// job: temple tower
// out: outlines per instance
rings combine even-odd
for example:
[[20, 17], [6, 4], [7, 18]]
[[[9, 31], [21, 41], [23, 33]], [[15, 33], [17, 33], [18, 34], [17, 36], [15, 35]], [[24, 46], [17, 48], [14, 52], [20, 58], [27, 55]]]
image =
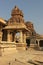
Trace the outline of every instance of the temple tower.
[[[3, 29], [7, 30], [7, 41], [10, 42], [15, 42], [17, 46], [21, 46], [19, 47], [23, 46], [22, 47], [26, 46], [26, 31], [29, 31], [26, 26], [24, 22], [25, 22], [23, 17], [24, 17], [22, 12], [16, 5], [12, 10], [11, 14], [11, 18], [9, 19], [7, 24], [9, 24]], [[16, 33], [19, 33], [19, 42], [18, 39], [15, 38], [16, 36], [15, 37]]]

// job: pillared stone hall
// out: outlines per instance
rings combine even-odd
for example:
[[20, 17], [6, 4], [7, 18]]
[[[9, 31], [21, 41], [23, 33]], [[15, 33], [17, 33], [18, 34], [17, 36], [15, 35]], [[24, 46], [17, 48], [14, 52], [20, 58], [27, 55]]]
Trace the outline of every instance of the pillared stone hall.
[[14, 48], [18, 49], [16, 48], [24, 49], [32, 47], [40, 49], [43, 47], [43, 36], [38, 34], [34, 29], [34, 26], [32, 22], [30, 21], [25, 21], [24, 19], [24, 15], [22, 11], [23, 10], [21, 10], [16, 6], [12, 9], [11, 14], [11, 18], [10, 16], [9, 20], [5, 20], [2, 18], [0, 18], [0, 48], [4, 49], [9, 48]]

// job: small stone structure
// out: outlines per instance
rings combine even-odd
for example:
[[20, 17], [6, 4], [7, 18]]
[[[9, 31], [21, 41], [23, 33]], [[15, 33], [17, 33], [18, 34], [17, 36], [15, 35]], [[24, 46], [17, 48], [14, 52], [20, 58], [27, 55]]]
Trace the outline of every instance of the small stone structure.
[[12, 10], [11, 14], [11, 18], [7, 21], [2, 19], [1, 17], [0, 20], [0, 42], [1, 46], [3, 49], [6, 48], [11, 48], [9, 47], [14, 48], [20, 47], [18, 48], [23, 48], [23, 49], [27, 47], [35, 47], [36, 44], [39, 48], [39, 44], [38, 42], [38, 46], [36, 42], [37, 38], [36, 35], [37, 35], [35, 30], [34, 29], [33, 23], [29, 21], [25, 22], [24, 17], [23, 19], [24, 16], [22, 10], [20, 10], [16, 5]]

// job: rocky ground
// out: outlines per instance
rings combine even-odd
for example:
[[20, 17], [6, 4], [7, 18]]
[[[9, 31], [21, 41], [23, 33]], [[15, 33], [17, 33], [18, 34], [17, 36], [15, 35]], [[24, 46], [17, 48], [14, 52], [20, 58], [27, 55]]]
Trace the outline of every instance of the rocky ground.
[[0, 56], [0, 65], [43, 65], [43, 51], [39, 51], [32, 49], [34, 48], [30, 48], [27, 50], [16, 50], [15, 52], [15, 49], [12, 49], [8, 50], [8, 49], [2, 52], [2, 56]]

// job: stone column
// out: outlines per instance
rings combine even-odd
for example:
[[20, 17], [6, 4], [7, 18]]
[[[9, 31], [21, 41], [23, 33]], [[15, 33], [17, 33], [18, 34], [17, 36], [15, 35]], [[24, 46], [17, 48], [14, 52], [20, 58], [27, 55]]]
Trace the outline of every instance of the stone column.
[[23, 33], [23, 42], [26, 43], [26, 35], [27, 34]]
[[14, 34], [14, 38], [13, 36], [14, 39], [14, 43], [15, 41], [15, 31]]
[[39, 39], [38, 41], [38, 48], [39, 46]]
[[20, 43], [24, 42], [23, 41], [23, 34], [21, 30], [20, 32]]
[[10, 36], [10, 40], [12, 43], [13, 39], [13, 36], [11, 31]]
[[11, 42], [10, 35], [10, 31], [8, 31], [7, 36], [7, 41], [10, 42]]
[[0, 41], [2, 41], [2, 34], [3, 34], [0, 30]]

